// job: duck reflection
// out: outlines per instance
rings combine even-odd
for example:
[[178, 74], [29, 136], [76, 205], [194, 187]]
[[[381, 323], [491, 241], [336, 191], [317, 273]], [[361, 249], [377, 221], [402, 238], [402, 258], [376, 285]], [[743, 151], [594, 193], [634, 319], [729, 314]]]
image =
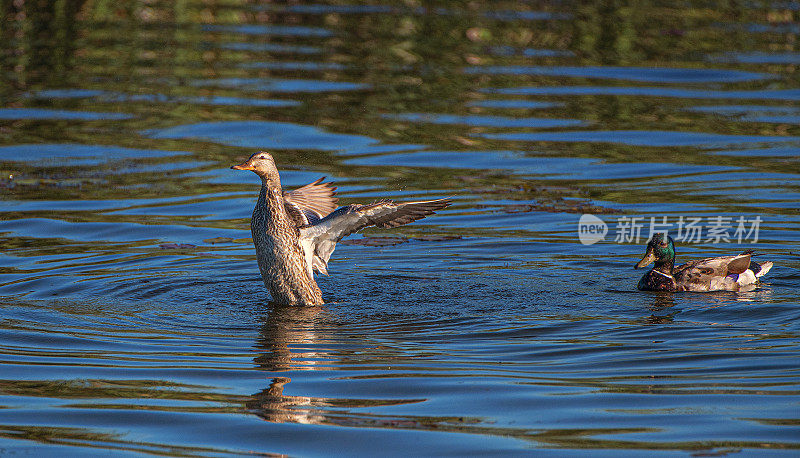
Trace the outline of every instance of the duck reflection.
[[741, 291], [737, 293], [734, 297], [737, 302], [748, 302], [765, 303], [769, 303], [773, 301], [773, 297], [772, 290], [768, 288], [756, 288], [752, 290], [746, 291]]
[[[325, 370], [334, 370], [337, 363], [359, 364], [351, 359], [351, 355], [361, 354], [364, 349], [360, 347], [350, 352], [336, 344], [336, 350], [330, 350], [320, 347], [322, 343], [336, 340], [336, 316], [323, 306], [303, 307], [271, 304], [262, 326], [256, 347], [263, 352], [253, 359], [257, 367], [267, 372], [289, 372], [321, 370], [318, 366], [324, 364]], [[275, 374], [266, 388], [252, 396], [246, 405], [249, 410], [267, 421], [282, 423], [353, 425], [388, 427], [422, 427], [415, 418], [390, 416], [386, 417], [363, 412], [351, 413], [350, 409], [423, 402], [425, 399], [354, 399], [315, 397], [283, 394], [285, 388], [293, 379], [282, 374]]]
[[[324, 327], [329, 313], [325, 307], [319, 306], [308, 307], [296, 306], [288, 306], [271, 303], [268, 312], [261, 328], [256, 347], [264, 352], [253, 360], [259, 368], [269, 372], [279, 372], [308, 369], [319, 355], [314, 352], [303, 352], [298, 350], [311, 347], [318, 342], [320, 329]], [[315, 408], [327, 405], [324, 399], [314, 399], [310, 397], [284, 395], [284, 386], [292, 381], [290, 377], [279, 376], [272, 379], [268, 387], [253, 396], [252, 400], [247, 403], [248, 408], [267, 421], [312, 424], [327, 423], [324, 414], [314, 412]]]
[[290, 377], [275, 377], [267, 388], [254, 395], [252, 401], [247, 402], [247, 408], [269, 422], [284, 423], [319, 424], [331, 423], [323, 411], [315, 410], [327, 405], [324, 401], [316, 400], [310, 397], [283, 395], [284, 386], [292, 381]]
[[[270, 371], [302, 370], [313, 364], [314, 353], [291, 352], [291, 348], [309, 348], [318, 342], [320, 330], [330, 323], [331, 313], [323, 306], [289, 306], [270, 303], [270, 308], [261, 328], [256, 347], [264, 352], [254, 359], [259, 368]], [[297, 362], [302, 358], [302, 364]], [[293, 364], [293, 356], [296, 362]]]
[[660, 292], [654, 294], [652, 298], [651, 302], [648, 308], [653, 311], [659, 311], [676, 306], [674, 294], [670, 292]]
[[668, 324], [674, 322], [674, 312], [664, 315], [659, 313], [676, 306], [673, 293], [669, 292], [660, 292], [654, 294], [648, 307], [654, 313], [648, 317], [643, 318], [644, 323], [649, 324]]
[[[700, 293], [696, 296], [689, 296], [697, 301], [691, 306], [695, 308], [712, 309], [726, 307], [749, 302], [760, 303], [771, 302], [772, 298], [772, 291], [767, 288], [753, 288], [734, 292], [729, 292], [725, 291], [712, 293]], [[660, 292], [653, 295], [648, 308], [653, 314], [642, 319], [647, 324], [666, 324], [674, 322], [676, 312], [672, 312], [665, 315], [662, 313], [671, 308], [675, 307], [676, 303], [674, 293], [668, 292]]]

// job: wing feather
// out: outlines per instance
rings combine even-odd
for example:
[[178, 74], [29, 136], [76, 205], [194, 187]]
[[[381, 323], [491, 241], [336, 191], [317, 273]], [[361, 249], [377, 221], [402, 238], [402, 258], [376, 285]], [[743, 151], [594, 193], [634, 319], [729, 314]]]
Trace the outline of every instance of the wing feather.
[[[447, 207], [452, 203], [450, 199], [438, 199], [438, 200], [397, 203], [390, 201], [383, 201], [365, 205], [355, 204], [341, 207], [320, 220], [305, 227], [301, 227], [301, 239], [311, 241], [310, 245], [314, 251], [314, 268], [321, 272], [326, 272], [327, 264], [336, 244], [344, 237], [369, 226], [376, 226], [382, 228], [391, 228], [406, 224], [423, 218]], [[322, 264], [321, 268], [316, 264]]]
[[283, 194], [285, 206], [290, 215], [298, 226], [313, 224], [332, 212], [337, 206], [338, 199], [335, 195], [336, 187], [329, 183], [321, 183], [326, 178], [323, 177], [311, 183], [291, 191], [285, 191]]
[[727, 264], [727, 268], [728, 274], [740, 274], [746, 271], [750, 267], [752, 251], [747, 251], [735, 257]]
[[736, 274], [736, 275], [744, 273], [750, 267], [751, 252], [745, 252], [739, 255], [713, 258], [691, 261], [675, 268], [673, 275], [679, 283], [686, 285], [688, 290], [697, 291], [708, 291], [710, 287], [717, 289], [727, 289], [720, 286], [721, 282], [735, 283], [737, 279], [733, 278], [726, 279], [729, 275]]

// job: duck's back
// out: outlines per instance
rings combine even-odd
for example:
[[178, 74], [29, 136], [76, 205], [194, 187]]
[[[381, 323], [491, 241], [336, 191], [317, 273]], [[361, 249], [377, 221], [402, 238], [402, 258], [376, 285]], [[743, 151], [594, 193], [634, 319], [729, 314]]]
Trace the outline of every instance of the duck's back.
[[751, 261], [750, 256], [751, 252], [746, 252], [739, 255], [704, 259], [688, 262], [678, 267], [673, 271], [673, 275], [681, 290], [690, 291], [738, 291], [741, 287], [754, 284], [759, 276], [763, 275], [768, 269], [762, 269], [761, 265]]

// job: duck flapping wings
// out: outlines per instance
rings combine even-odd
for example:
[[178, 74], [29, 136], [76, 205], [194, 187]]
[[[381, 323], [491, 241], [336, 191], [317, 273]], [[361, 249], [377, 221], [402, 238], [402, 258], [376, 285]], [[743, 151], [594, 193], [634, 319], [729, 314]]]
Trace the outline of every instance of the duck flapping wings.
[[327, 264], [336, 245], [342, 238], [369, 226], [375, 226], [381, 228], [391, 228], [406, 224], [423, 218], [450, 205], [451, 199], [439, 199], [435, 200], [398, 203], [391, 201], [382, 201], [366, 205], [354, 204], [339, 208], [318, 221], [300, 228], [300, 236], [299, 241], [304, 251], [309, 275], [313, 278], [313, 269], [327, 276]]

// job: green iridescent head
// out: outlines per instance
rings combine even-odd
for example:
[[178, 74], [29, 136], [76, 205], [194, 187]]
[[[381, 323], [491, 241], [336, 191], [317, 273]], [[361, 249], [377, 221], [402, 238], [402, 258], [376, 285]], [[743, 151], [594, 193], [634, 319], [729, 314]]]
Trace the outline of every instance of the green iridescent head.
[[675, 257], [675, 251], [673, 239], [667, 235], [662, 233], [655, 233], [648, 243], [645, 255], [634, 267], [638, 269], [646, 266], [654, 261], [656, 268], [667, 266], [672, 267]]

